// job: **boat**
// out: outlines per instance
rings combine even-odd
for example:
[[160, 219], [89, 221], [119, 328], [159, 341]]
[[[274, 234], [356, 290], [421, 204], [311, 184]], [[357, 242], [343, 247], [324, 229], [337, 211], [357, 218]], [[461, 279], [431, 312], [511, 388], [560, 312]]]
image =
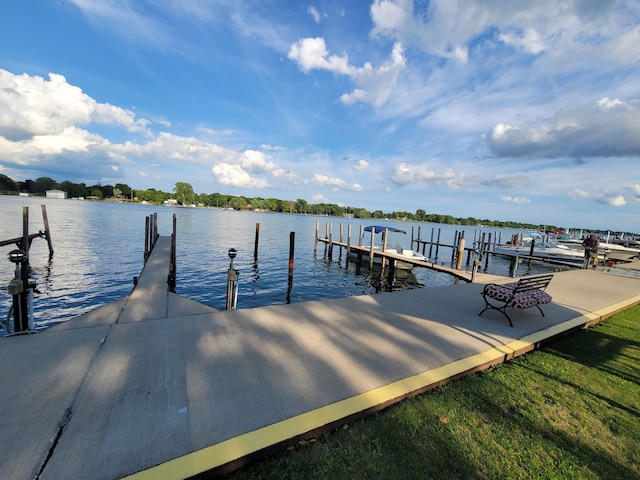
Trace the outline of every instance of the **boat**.
[[[396, 260], [396, 268], [400, 269], [409, 270], [415, 267], [414, 261], [428, 261], [427, 257], [410, 249], [407, 249], [398, 244], [394, 247], [385, 249], [385, 253], [391, 254]], [[369, 233], [373, 231], [377, 234], [386, 232], [406, 234], [405, 231], [392, 227], [378, 226], [372, 225], [364, 228], [364, 231]], [[361, 246], [367, 250], [366, 252], [352, 250], [349, 255], [353, 258], [359, 257], [364, 261], [369, 262], [370, 244]], [[382, 252], [382, 247], [374, 244], [374, 252]], [[374, 263], [381, 263], [381, 257], [374, 256]]]
[[[609, 242], [601, 240], [598, 247], [599, 258], [620, 262], [628, 262], [637, 259], [640, 255], [640, 249], [627, 245]], [[580, 252], [584, 253], [584, 248], [582, 245], [583, 239], [576, 238], [567, 235], [563, 235], [556, 238], [559, 245], [563, 245]]]
[[[584, 249], [580, 244], [580, 249], [572, 248], [567, 245], [559, 243], [539, 234], [533, 234], [515, 243], [501, 244], [495, 246], [494, 253], [503, 254], [513, 256], [517, 255], [538, 257], [543, 260], [570, 263], [580, 265], [584, 263]], [[599, 259], [601, 260], [605, 257], [599, 254]]]

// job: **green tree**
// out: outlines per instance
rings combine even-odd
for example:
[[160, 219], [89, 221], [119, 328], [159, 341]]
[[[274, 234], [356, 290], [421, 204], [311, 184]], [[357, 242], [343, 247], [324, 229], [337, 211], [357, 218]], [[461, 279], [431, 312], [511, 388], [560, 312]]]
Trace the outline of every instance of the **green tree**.
[[295, 203], [295, 209], [297, 213], [307, 213], [308, 208], [308, 204], [306, 200], [302, 199], [297, 199]]
[[6, 191], [4, 192], [14, 191], [14, 192], [18, 190], [18, 184], [10, 178], [4, 174], [0, 174], [0, 191]]
[[130, 186], [126, 184], [121, 183], [117, 183], [114, 188], [114, 196], [118, 196], [115, 191], [116, 189], [120, 191], [120, 195], [123, 195], [128, 198], [131, 198], [131, 194], [132, 190]]
[[31, 193], [45, 194], [47, 190], [51, 190], [55, 188], [58, 182], [48, 177], [41, 177], [36, 179], [31, 188]]
[[182, 182], [177, 182], [174, 187], [174, 191], [176, 198], [180, 204], [185, 205], [192, 204], [195, 195], [193, 188], [190, 183]]

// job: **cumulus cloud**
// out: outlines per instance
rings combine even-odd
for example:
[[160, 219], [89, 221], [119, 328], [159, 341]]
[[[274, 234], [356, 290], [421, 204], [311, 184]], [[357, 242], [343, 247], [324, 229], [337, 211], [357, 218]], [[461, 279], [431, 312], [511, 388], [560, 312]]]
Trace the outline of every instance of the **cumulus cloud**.
[[470, 52], [469, 46], [484, 34], [488, 46], [500, 42], [516, 50], [535, 55], [560, 47], [572, 49], [589, 48], [595, 44], [609, 43], [609, 53], [620, 50], [622, 45], [628, 45], [628, 34], [633, 31], [633, 22], [626, 22], [624, 29], [613, 33], [610, 26], [620, 23], [614, 19], [625, 16], [624, 9], [614, 9], [611, 1], [598, 2], [541, 0], [523, 5], [517, 2], [485, 2], [473, 0], [434, 0], [418, 3], [411, 0], [375, 0], [371, 6], [370, 12], [373, 23], [372, 36], [385, 36], [409, 46], [416, 46], [428, 54], [467, 63]]
[[364, 160], [360, 160], [354, 165], [354, 169], [359, 171], [363, 171], [367, 169], [370, 165], [369, 162], [368, 162]]
[[228, 151], [229, 154], [225, 160], [215, 164], [212, 169], [212, 173], [218, 182], [224, 185], [228, 185], [240, 187], [263, 188], [271, 187], [269, 182], [264, 178], [256, 175], [268, 175], [274, 178], [283, 178], [292, 183], [298, 179], [297, 175], [278, 166], [263, 152], [252, 150], [246, 150], [242, 154], [238, 155], [233, 152]]
[[322, 194], [315, 194], [317, 195], [313, 195], [312, 200], [315, 202], [319, 202], [324, 203], [328, 201], [328, 199]]
[[418, 183], [448, 181], [455, 179], [456, 177], [453, 171], [449, 169], [446, 169], [442, 172], [436, 172], [430, 165], [410, 165], [406, 163], [399, 163], [394, 166], [391, 173], [391, 179], [397, 186], [405, 186]]
[[225, 163], [221, 163], [213, 166], [212, 171], [213, 174], [221, 185], [229, 186], [255, 188], [265, 188], [269, 186], [268, 182], [264, 179], [251, 177], [249, 173], [243, 169], [241, 165], [234, 165]]
[[640, 155], [640, 100], [624, 101], [617, 99], [602, 98], [599, 102], [573, 107], [569, 107], [557, 112], [554, 117], [525, 123], [519, 126], [500, 124], [493, 127], [484, 137], [485, 144], [494, 155], [501, 157], [532, 157], [555, 158], [571, 157], [579, 159], [597, 157], [634, 157]]
[[337, 177], [331, 177], [315, 173], [313, 177], [308, 183], [325, 186], [331, 186], [334, 190], [338, 190], [363, 191], [364, 189], [362, 186], [356, 183], [349, 183]]
[[625, 197], [622, 195], [613, 195], [615, 196], [606, 197], [601, 199], [601, 202], [614, 207], [621, 207], [627, 204]]
[[340, 97], [341, 102], [350, 105], [359, 102], [369, 103], [378, 107], [386, 102], [397, 82], [398, 77], [405, 66], [405, 60], [400, 42], [394, 45], [390, 58], [387, 62], [379, 67], [373, 67], [368, 61], [363, 67], [356, 67], [349, 65], [348, 55], [338, 56], [329, 54], [324, 38], [304, 38], [292, 45], [288, 54], [288, 58], [296, 62], [302, 71], [307, 73], [315, 69], [329, 71], [333, 73], [347, 76], [355, 83], [356, 87], [352, 92], [344, 94]]
[[109, 104], [99, 103], [87, 95], [78, 87], [69, 84], [64, 76], [50, 73], [48, 81], [38, 76], [32, 76], [25, 74], [19, 75], [0, 69], [0, 136], [12, 141], [26, 140], [38, 136], [60, 136], [69, 128], [98, 124], [112, 125], [124, 128], [130, 132], [146, 132], [150, 122], [144, 119], [137, 118], [133, 112]]

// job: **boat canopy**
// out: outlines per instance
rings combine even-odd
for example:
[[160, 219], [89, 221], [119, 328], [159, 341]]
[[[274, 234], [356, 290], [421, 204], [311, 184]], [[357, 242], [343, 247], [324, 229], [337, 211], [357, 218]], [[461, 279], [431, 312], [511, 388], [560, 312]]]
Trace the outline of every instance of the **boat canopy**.
[[393, 227], [379, 226], [366, 226], [363, 231], [370, 232], [371, 232], [374, 228], [376, 233], [380, 233], [386, 230], [390, 232], [394, 232], [406, 234], [406, 232], [402, 230]]

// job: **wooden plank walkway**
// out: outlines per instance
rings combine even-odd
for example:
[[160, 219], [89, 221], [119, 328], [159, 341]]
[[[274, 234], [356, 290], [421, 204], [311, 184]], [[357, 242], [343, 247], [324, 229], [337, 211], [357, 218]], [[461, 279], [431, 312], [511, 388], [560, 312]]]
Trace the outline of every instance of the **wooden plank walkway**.
[[[472, 273], [463, 270], [459, 270], [432, 262], [415, 259], [410, 259], [405, 256], [394, 253], [394, 249], [388, 249], [384, 251], [378, 250], [374, 250], [374, 257], [383, 258], [388, 261], [391, 260], [407, 263], [419, 267], [427, 268], [451, 275], [455, 278], [468, 282], [472, 282]], [[355, 245], [348, 245], [347, 243], [336, 241], [331, 241], [325, 238], [317, 238], [318, 242], [327, 244], [331, 244], [335, 247], [341, 248], [365, 255], [370, 255], [370, 247], [366, 247]]]
[[[0, 361], [3, 366], [0, 393], [0, 478], [19, 479], [119, 478], [180, 479], [211, 470], [222, 474], [248, 460], [316, 430], [336, 426], [364, 412], [370, 412], [448, 380], [530, 350], [550, 338], [591, 323], [640, 302], [640, 278], [631, 271], [580, 270], [557, 273], [547, 290], [555, 301], [545, 307], [545, 318], [533, 311], [514, 312], [514, 329], [498, 314], [477, 315], [482, 308], [481, 283], [469, 284], [225, 312], [219, 312], [166, 291], [168, 255], [161, 236], [132, 295], [39, 334], [0, 339]], [[479, 282], [496, 278], [478, 274]]]

